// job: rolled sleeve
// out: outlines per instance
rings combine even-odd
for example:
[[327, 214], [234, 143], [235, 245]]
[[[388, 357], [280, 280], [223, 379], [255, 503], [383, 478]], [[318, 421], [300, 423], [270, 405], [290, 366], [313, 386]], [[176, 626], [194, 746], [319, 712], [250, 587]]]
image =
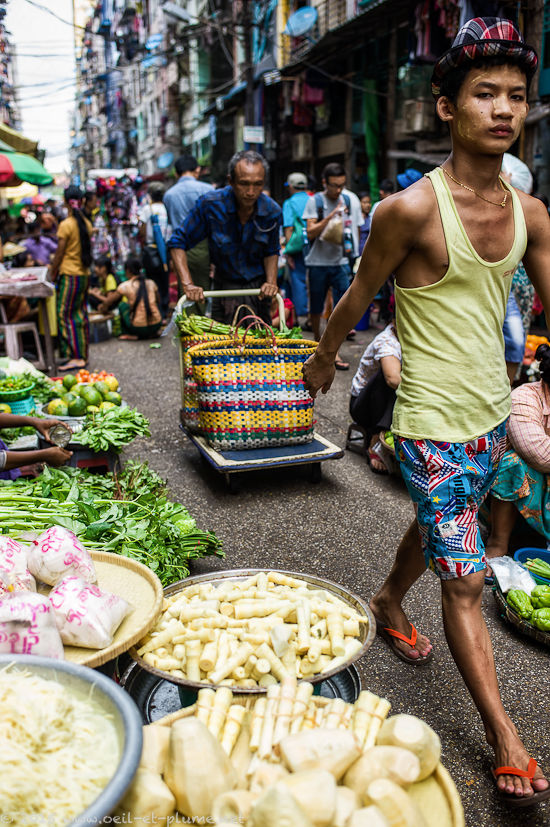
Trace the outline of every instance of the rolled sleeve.
[[189, 213], [182, 225], [174, 230], [168, 242], [168, 247], [186, 250], [186, 251], [194, 247], [208, 236], [208, 222], [205, 208], [200, 197], [195, 206]]
[[542, 401], [538, 395], [531, 394], [523, 394], [518, 398], [517, 394], [512, 394], [512, 409], [507, 430], [510, 441], [517, 454], [532, 468], [543, 473], [550, 473], [550, 438], [546, 433], [544, 427]]

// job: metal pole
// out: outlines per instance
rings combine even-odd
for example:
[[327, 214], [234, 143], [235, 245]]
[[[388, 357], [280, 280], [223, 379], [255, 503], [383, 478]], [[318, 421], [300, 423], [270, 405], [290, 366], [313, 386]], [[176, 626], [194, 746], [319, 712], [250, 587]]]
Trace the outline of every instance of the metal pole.
[[[252, 53], [252, 28], [253, 0], [243, 0], [243, 28], [244, 38], [245, 72], [246, 89], [245, 96], [245, 125], [250, 126], [254, 126], [256, 121], [255, 117], [254, 96], [254, 69]], [[251, 149], [257, 149], [257, 144], [251, 144]]]

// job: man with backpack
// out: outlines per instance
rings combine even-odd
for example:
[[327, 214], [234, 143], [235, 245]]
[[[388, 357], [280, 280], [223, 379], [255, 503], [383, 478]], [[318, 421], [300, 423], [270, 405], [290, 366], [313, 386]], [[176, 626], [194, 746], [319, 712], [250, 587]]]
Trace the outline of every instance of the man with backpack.
[[307, 191], [307, 176], [299, 171], [288, 175], [287, 182], [289, 197], [283, 202], [283, 227], [286, 244], [285, 251], [289, 272], [291, 293], [291, 297], [298, 317], [308, 316], [308, 300], [304, 254], [305, 240], [305, 224], [302, 217], [309, 198]]
[[[310, 314], [314, 337], [318, 342], [321, 333], [320, 329], [321, 317], [328, 290], [332, 289], [333, 306], [335, 307], [350, 285], [351, 273], [350, 261], [356, 257], [358, 249], [358, 228], [362, 220], [361, 211], [352, 202], [348, 194], [343, 192], [346, 184], [346, 173], [344, 167], [338, 163], [327, 164], [322, 173], [323, 191], [309, 198], [304, 210], [303, 218], [306, 222], [308, 238], [310, 245], [305, 261], [308, 268], [309, 284]], [[349, 370], [349, 364], [336, 355], [334, 364], [337, 370]]]

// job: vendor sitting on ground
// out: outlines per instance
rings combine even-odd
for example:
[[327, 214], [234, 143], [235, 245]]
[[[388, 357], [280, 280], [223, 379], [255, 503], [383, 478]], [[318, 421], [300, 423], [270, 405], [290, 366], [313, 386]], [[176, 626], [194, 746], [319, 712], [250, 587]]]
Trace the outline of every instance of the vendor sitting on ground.
[[94, 262], [94, 273], [99, 283], [99, 286], [90, 287], [88, 291], [88, 300], [90, 305], [95, 308], [102, 304], [107, 296], [112, 292], [117, 290], [118, 285], [115, 277], [111, 271], [111, 259], [107, 256], [101, 256]]
[[[29, 475], [36, 476], [40, 471], [43, 464], [59, 467], [65, 464], [72, 456], [71, 452], [55, 445], [41, 450], [19, 451], [11, 451], [0, 438], [0, 479], [7, 480], [15, 480], [24, 470]], [[0, 413], [0, 430], [8, 428], [34, 427], [46, 441], [50, 441], [50, 428], [59, 425], [71, 430], [66, 424], [56, 419], [43, 419], [38, 417], [17, 415], [9, 413]]]
[[401, 379], [401, 347], [398, 339], [394, 319], [383, 331], [376, 336], [366, 348], [352, 382], [350, 404], [349, 408], [353, 421], [365, 429], [370, 438], [369, 453], [369, 464], [372, 472], [383, 474], [388, 473], [383, 457], [383, 450], [379, 436], [380, 432], [390, 430], [396, 397], [396, 391]]
[[[162, 321], [162, 317], [159, 307], [159, 294], [155, 283], [144, 275], [140, 259], [136, 256], [130, 255], [125, 262], [126, 276], [128, 280], [119, 284], [115, 290], [110, 292], [98, 309], [102, 313], [108, 312], [110, 308], [118, 304], [122, 331], [120, 339], [127, 340], [132, 340], [153, 338], [158, 336]], [[127, 299], [127, 303], [122, 301], [123, 297]]]
[[550, 347], [544, 343], [537, 348], [536, 359], [540, 361], [541, 381], [529, 384], [524, 384], [513, 390], [511, 397], [512, 405], [507, 427], [507, 449], [500, 463], [497, 477], [491, 491], [491, 533], [486, 546], [487, 559], [507, 555], [510, 537], [519, 513], [523, 516], [527, 523], [544, 538], [545, 544], [550, 541], [550, 491], [549, 484], [550, 464]]

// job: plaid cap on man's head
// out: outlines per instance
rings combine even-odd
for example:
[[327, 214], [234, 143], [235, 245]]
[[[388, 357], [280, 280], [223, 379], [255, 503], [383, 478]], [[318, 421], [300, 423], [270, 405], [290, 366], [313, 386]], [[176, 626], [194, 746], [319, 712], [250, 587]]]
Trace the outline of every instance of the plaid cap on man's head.
[[463, 25], [457, 34], [450, 49], [441, 56], [435, 65], [432, 76], [432, 93], [434, 97], [439, 98], [442, 80], [450, 71], [468, 62], [478, 58], [501, 57], [509, 57], [520, 62], [529, 79], [534, 75], [538, 62], [537, 54], [533, 49], [525, 44], [519, 31], [512, 21], [500, 18], [486, 17], [484, 18], [473, 18]]

